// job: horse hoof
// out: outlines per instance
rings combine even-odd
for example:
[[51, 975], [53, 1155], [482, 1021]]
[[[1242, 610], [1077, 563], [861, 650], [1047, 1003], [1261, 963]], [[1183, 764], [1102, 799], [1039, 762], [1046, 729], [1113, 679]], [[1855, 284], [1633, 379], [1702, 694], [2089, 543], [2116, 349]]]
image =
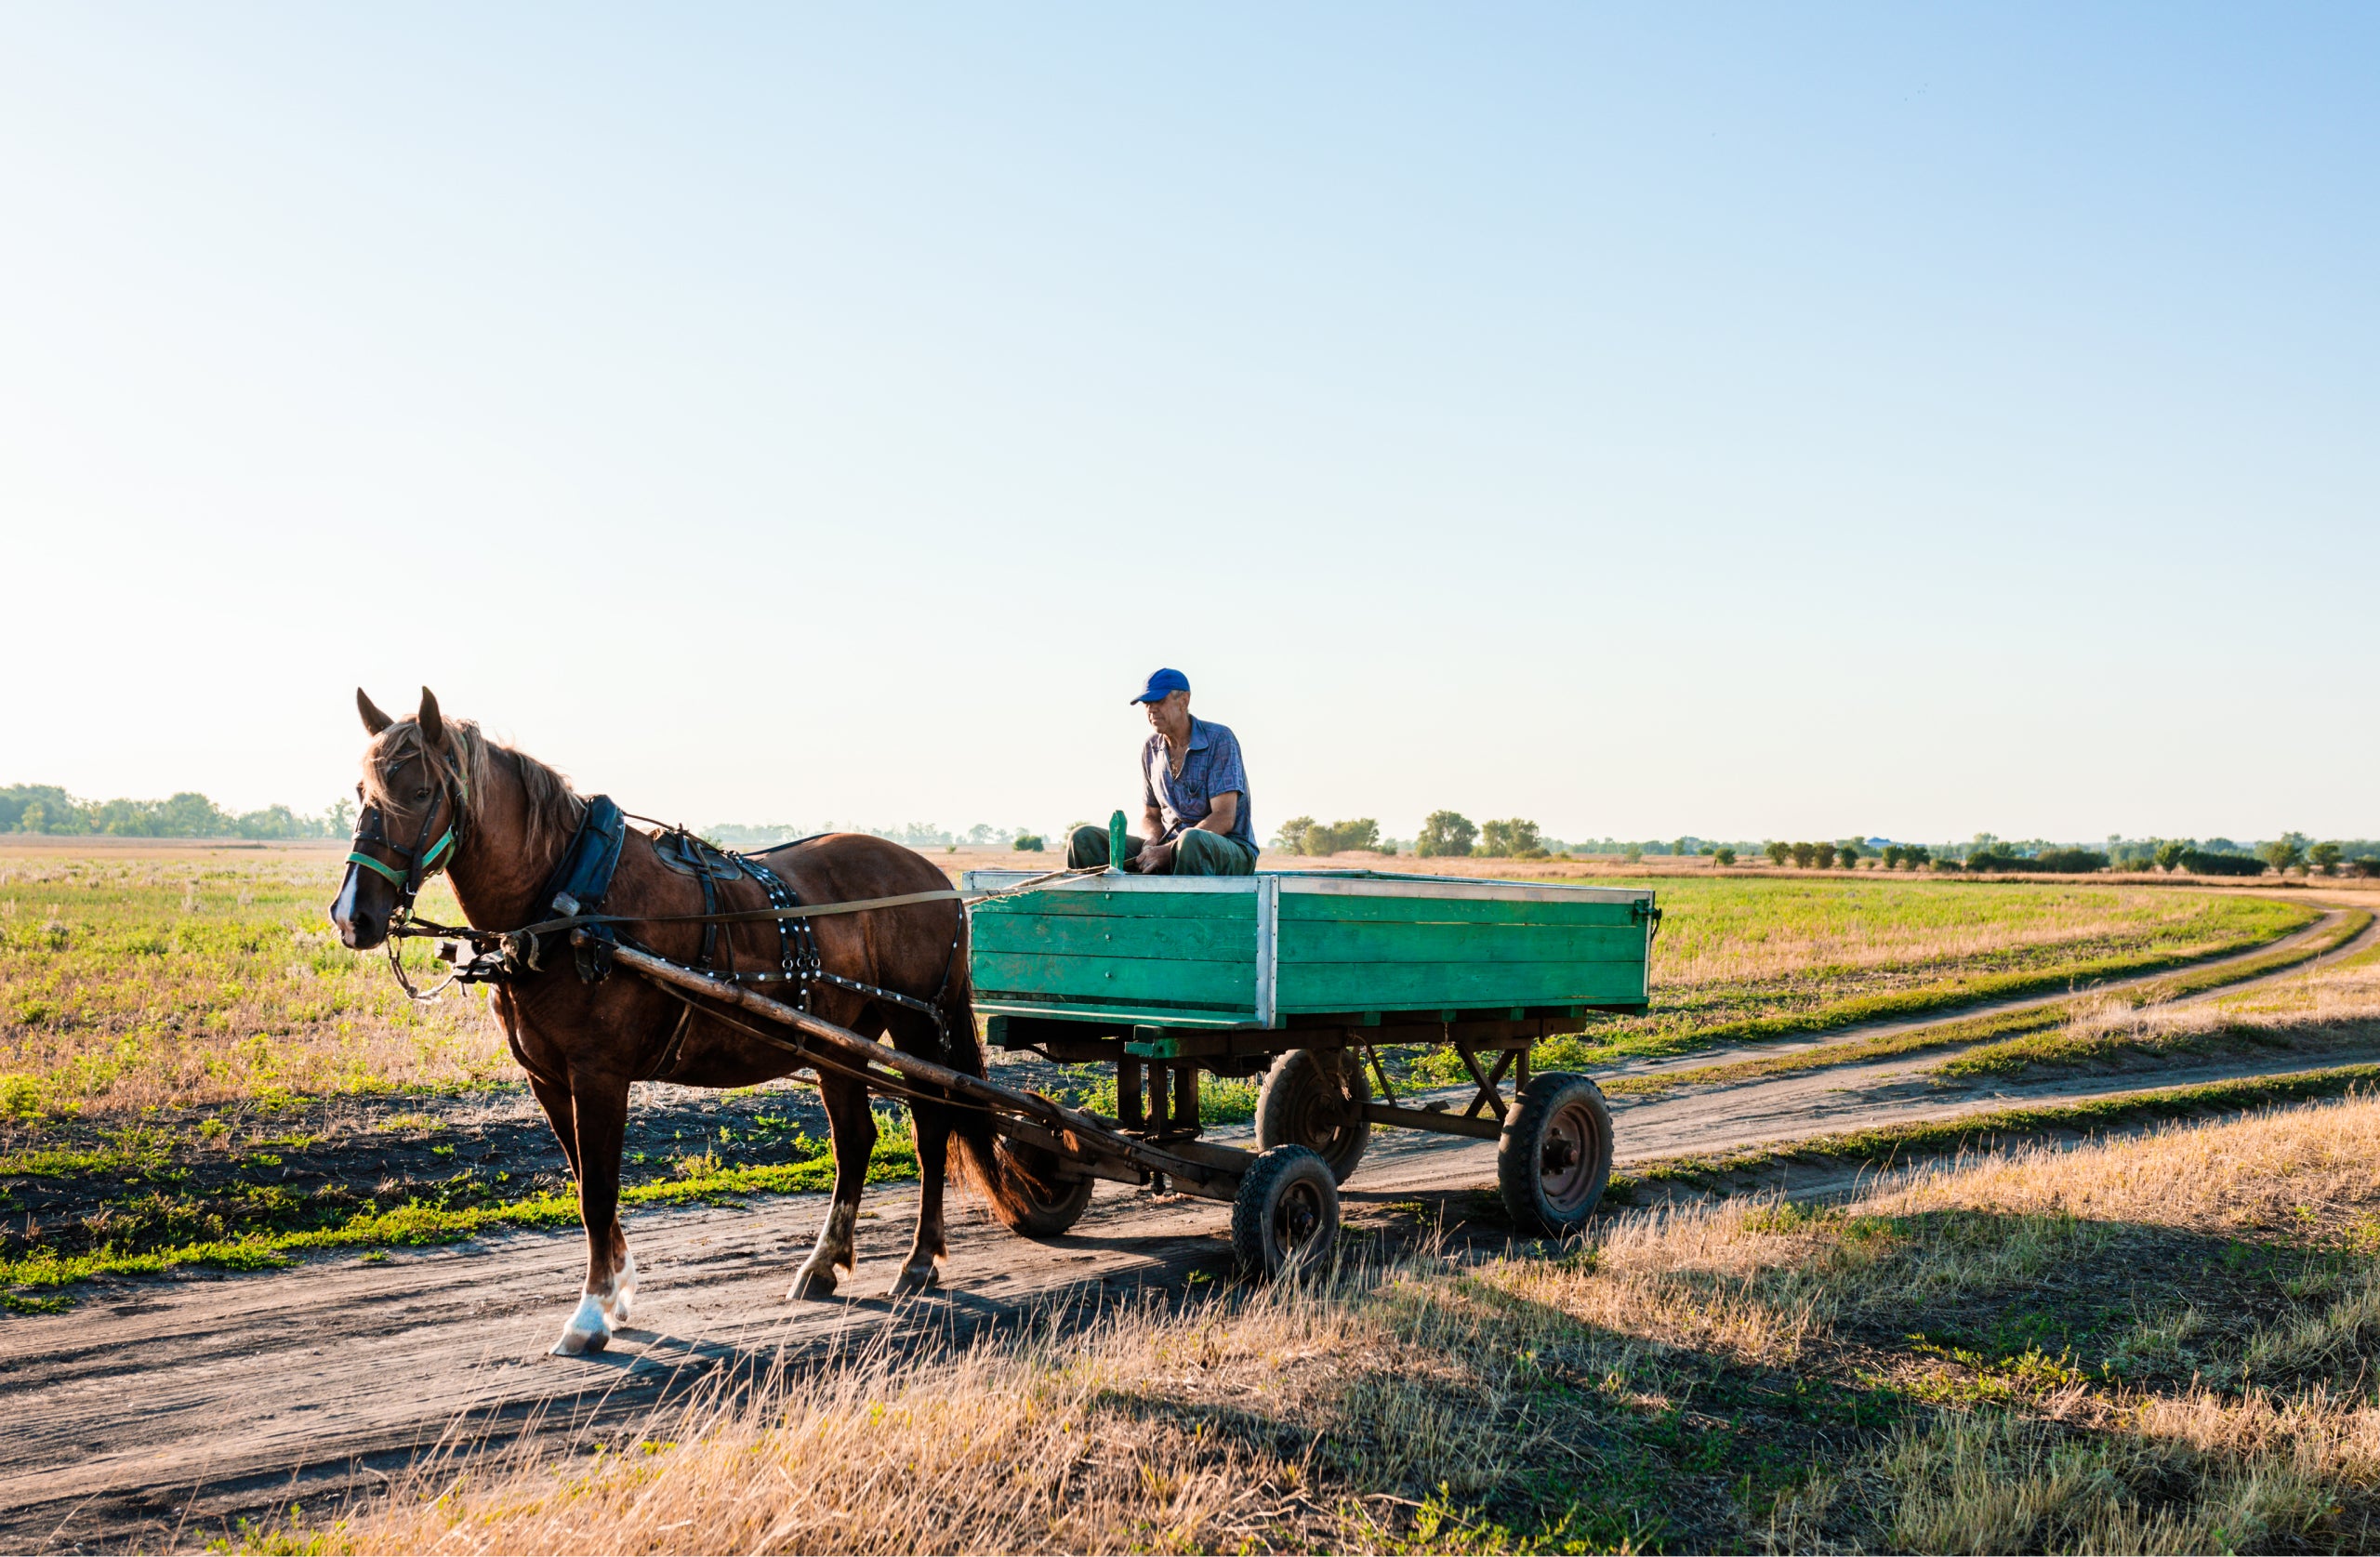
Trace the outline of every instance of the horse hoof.
[[821, 1300], [834, 1297], [838, 1282], [830, 1268], [805, 1267], [797, 1275], [787, 1296], [791, 1301]]
[[576, 1356], [603, 1352], [612, 1337], [603, 1301], [592, 1294], [586, 1294], [549, 1354], [560, 1356]]
[[912, 1266], [904, 1268], [892, 1287], [892, 1296], [909, 1295], [931, 1289], [939, 1286], [939, 1273], [931, 1261], [921, 1267]]

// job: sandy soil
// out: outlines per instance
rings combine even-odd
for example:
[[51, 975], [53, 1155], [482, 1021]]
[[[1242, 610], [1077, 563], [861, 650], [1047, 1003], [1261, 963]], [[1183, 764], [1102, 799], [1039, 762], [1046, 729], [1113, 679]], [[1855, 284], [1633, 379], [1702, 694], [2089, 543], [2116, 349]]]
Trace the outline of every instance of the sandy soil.
[[[837, 1301], [789, 1303], [785, 1289], [821, 1215], [818, 1196], [638, 1214], [630, 1226], [645, 1284], [641, 1311], [606, 1355], [567, 1361], [544, 1354], [572, 1305], [581, 1254], [576, 1234], [520, 1234], [368, 1262], [343, 1256], [273, 1273], [96, 1284], [71, 1313], [0, 1318], [0, 1406], [11, 1427], [0, 1445], [0, 1547], [27, 1550], [201, 1543], [236, 1517], [367, 1493], [443, 1448], [499, 1444], [532, 1432], [560, 1443], [637, 1419], [659, 1399], [737, 1370], [795, 1366], [853, 1343], [965, 1334], [1069, 1292], [1089, 1300], [1150, 1287], [1171, 1289], [1228, 1273], [1226, 1207], [1106, 1184], [1074, 1233], [1046, 1244], [1015, 1239], [962, 1202], [941, 1292], [894, 1304], [883, 1296], [908, 1235], [915, 1188], [882, 1187], [868, 1195], [857, 1271]], [[1620, 1167], [2008, 1105], [2380, 1058], [2378, 1050], [2259, 1057], [2124, 1075], [2062, 1076], [2046, 1083], [1948, 1086], [1916, 1075], [1943, 1052], [1615, 1102]], [[1382, 1130], [1343, 1195], [1350, 1229], [1360, 1238], [1442, 1220], [1500, 1243], [1492, 1142]], [[2378, 925], [2335, 956], [2380, 943]]]

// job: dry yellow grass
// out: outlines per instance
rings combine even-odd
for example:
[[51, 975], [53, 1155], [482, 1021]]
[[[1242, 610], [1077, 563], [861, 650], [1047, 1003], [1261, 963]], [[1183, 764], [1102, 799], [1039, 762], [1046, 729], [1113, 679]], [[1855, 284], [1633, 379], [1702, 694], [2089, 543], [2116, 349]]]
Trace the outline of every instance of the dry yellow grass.
[[2380, 1044], [2380, 953], [2367, 952], [2348, 958], [2320, 963], [2222, 997], [2179, 1005], [2135, 1006], [2127, 994], [2077, 1000], [2062, 1027], [1977, 1046], [1934, 1068], [1944, 1075], [2018, 1075], [2045, 1067], [2142, 1067], [2163, 1063], [2174, 1055], [2257, 1049], [2335, 1050]]
[[[1322, 1287], [1241, 1291], [1199, 1303], [1121, 1307], [1081, 1326], [1059, 1317], [953, 1354], [886, 1352], [798, 1368], [647, 1424], [625, 1453], [449, 1465], [336, 1526], [296, 1537], [354, 1551], [1080, 1550], [1788, 1549], [2171, 1550], [2367, 1545], [2380, 1533], [2380, 1420], [2363, 1368], [2380, 1332], [2380, 1269], [2370, 1257], [2380, 1203], [2380, 1102], [2358, 1101], [1941, 1169], [1835, 1210], [1749, 1202], [1630, 1214], [1573, 1250], [1467, 1260], [1430, 1248]], [[2149, 1301], [2095, 1341], [2105, 1361], [2033, 1350], [1961, 1351], [1907, 1333], [1959, 1314], [2018, 1313], [2085, 1273], [2129, 1274], [2168, 1259], [2176, 1282], [2203, 1281], [2207, 1251], [2242, 1249], [2274, 1268], [2214, 1261], [2238, 1302]]]

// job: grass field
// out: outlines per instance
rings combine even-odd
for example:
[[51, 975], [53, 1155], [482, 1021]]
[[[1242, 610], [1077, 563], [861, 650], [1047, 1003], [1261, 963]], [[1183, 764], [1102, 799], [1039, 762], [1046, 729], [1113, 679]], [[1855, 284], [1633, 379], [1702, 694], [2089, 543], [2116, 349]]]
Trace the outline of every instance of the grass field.
[[[394, 989], [380, 954], [359, 957], [341, 948], [324, 916], [341, 867], [336, 851], [182, 851], [155, 855], [47, 850], [0, 854], [0, 1116], [27, 1121], [86, 1109], [131, 1116], [146, 1106], [486, 1084], [514, 1074], [499, 1036], [478, 1000], [455, 993], [430, 1008], [414, 1008]], [[1544, 1059], [1573, 1065], [1629, 1053], [1675, 1052], [1726, 1040], [1820, 1032], [1883, 1016], [1921, 1014], [1990, 997], [2056, 990], [2258, 944], [2302, 926], [2313, 910], [2257, 897], [2137, 887], [1797, 878], [1667, 880], [1652, 1014], [1611, 1021]], [[441, 885], [424, 899], [431, 918], [455, 912]]]
[[[1990, 1067], [1955, 1068], [1977, 1054], [2027, 1052], [2028, 1036], [2144, 1009], [2211, 989], [2311, 962], [2360, 936], [2374, 917], [2367, 909], [2348, 909], [2326, 930], [2258, 956], [2180, 971], [2122, 991], [2087, 996], [1923, 1026], [1917, 1030], [1813, 1046], [1780, 1054], [1606, 1080], [1603, 1087], [1611, 1095], [1654, 1095], [1689, 1087], [1728, 1084], [1883, 1060], [1902, 1054], [1956, 1048], [1969, 1050], [1944, 1074], [1982, 1074]], [[2330, 972], [2346, 970], [2345, 964], [2316, 978], [2289, 983], [2281, 1003], [2304, 1002], [2308, 988], [2334, 989]], [[2236, 996], [2237, 1001], [2262, 1001], [2253, 1009], [2277, 1009], [2271, 996]], [[2348, 1006], [2361, 1007], [2360, 991], [2346, 997]], [[2142, 1017], [2143, 1022], [2162, 1021], [2172, 1012]]]
[[1547, 1045], [1541, 1063], [1576, 1067], [1622, 1057], [1683, 1053], [1715, 1044], [1820, 1034], [1862, 1023], [1925, 1015], [1990, 999], [2055, 993], [2254, 947], [2302, 928], [2318, 917], [2312, 906], [2261, 898], [2121, 886], [1885, 879], [1873, 880], [1738, 879], [1663, 881], [1659, 888], [1665, 916], [1656, 950], [1654, 1007], [1643, 1016], [1609, 1019], [1581, 1036]]
[[2366, 1363], [2380, 1305], [2380, 1102], [2364, 1098], [1952, 1168], [1839, 1207], [1756, 1200], [1633, 1213], [1580, 1246], [1485, 1254], [1444, 1247], [1354, 1260], [1336, 1281], [1066, 1313], [956, 1352], [911, 1340], [654, 1418], [623, 1452], [424, 1470], [390, 1498], [330, 1526], [250, 1534], [258, 1550], [608, 1551], [1019, 1550], [1595, 1551], [1634, 1550], [2366, 1550], [2380, 1538], [2380, 1417]]
[[[430, 1008], [414, 1008], [394, 986], [381, 953], [359, 956], [344, 949], [326, 917], [343, 856], [317, 851], [179, 853], [148, 857], [49, 851], [0, 855], [0, 1116], [30, 1117], [92, 1107], [127, 1115], [155, 1104], [479, 1083], [514, 1073], [500, 1036], [478, 1002], [452, 996]], [[423, 896], [424, 915], [453, 923], [457, 911], [442, 881]], [[416, 942], [408, 956], [428, 970], [429, 946]]]

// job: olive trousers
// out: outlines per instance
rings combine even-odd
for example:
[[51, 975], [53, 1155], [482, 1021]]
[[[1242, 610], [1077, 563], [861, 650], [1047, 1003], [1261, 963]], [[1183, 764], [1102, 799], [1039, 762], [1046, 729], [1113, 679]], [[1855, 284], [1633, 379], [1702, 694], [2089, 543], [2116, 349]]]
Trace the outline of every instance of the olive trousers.
[[[1188, 876], [1246, 876], [1254, 874], [1257, 854], [1243, 844], [1222, 834], [1187, 828], [1172, 839], [1176, 847], [1170, 874]], [[1104, 827], [1086, 825], [1077, 828], [1069, 840], [1066, 861], [1069, 869], [1111, 864], [1108, 829]], [[1127, 835], [1125, 851], [1128, 859], [1137, 859], [1146, 844], [1138, 835]]]

